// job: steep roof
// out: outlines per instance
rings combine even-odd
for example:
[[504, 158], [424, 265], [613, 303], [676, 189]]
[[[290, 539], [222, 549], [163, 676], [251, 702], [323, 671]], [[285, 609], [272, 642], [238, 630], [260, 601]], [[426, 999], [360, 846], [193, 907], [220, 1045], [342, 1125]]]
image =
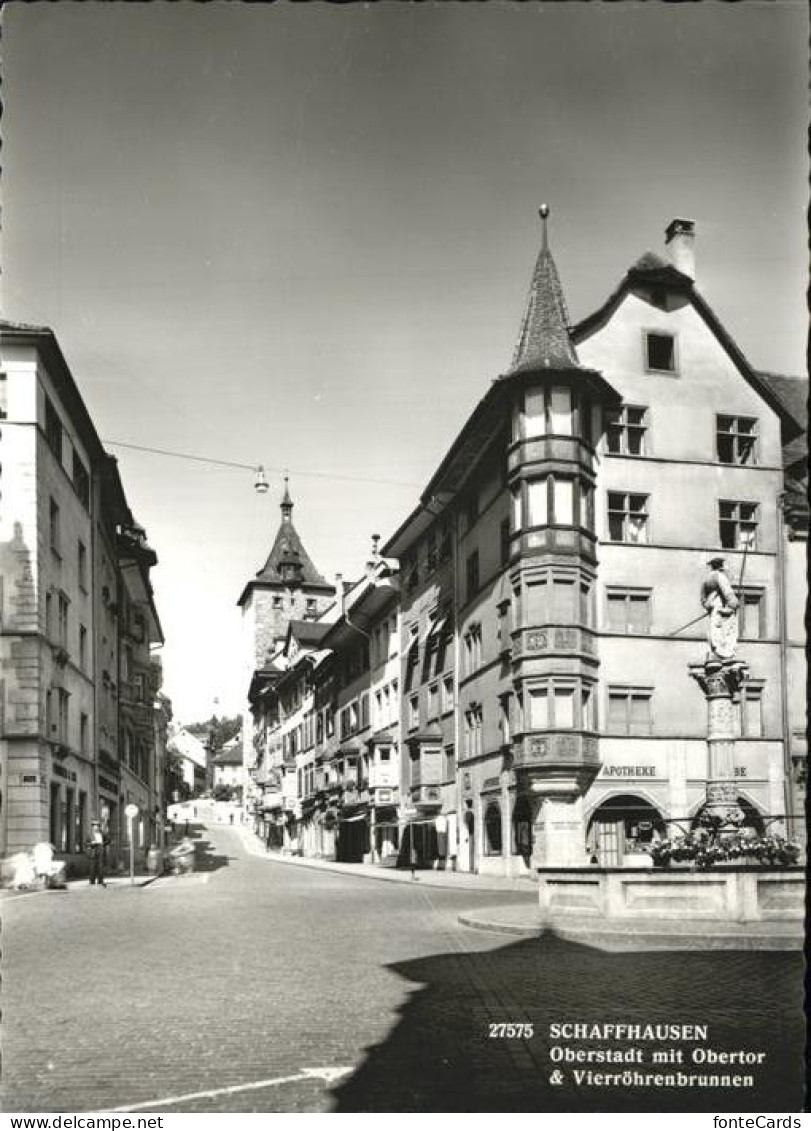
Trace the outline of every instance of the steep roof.
[[668, 287], [685, 295], [750, 385], [780, 417], [785, 430], [785, 440], [796, 437], [803, 427], [770, 382], [764, 379], [764, 375], [753, 368], [731, 335], [696, 288], [693, 280], [657, 254], [647, 251], [631, 266], [614, 290], [599, 308], [571, 328], [572, 341], [580, 343], [608, 319], [628, 292], [639, 285]]
[[248, 595], [254, 587], [285, 587], [287, 583], [284, 579], [281, 567], [283, 561], [294, 562], [297, 567], [297, 584], [306, 587], [320, 589], [330, 594], [334, 592], [334, 587], [319, 573], [305, 549], [301, 538], [292, 521], [293, 502], [290, 497], [287, 480], [285, 477], [285, 489], [281, 504], [282, 519], [266, 562], [253, 579], [245, 587], [237, 604], [242, 605]]
[[578, 368], [578, 359], [569, 334], [569, 317], [561, 284], [555, 263], [548, 246], [547, 229], [548, 206], [542, 205], [540, 212], [542, 223], [542, 243], [530, 286], [529, 293], [509, 374], [536, 371], [540, 369], [565, 369]]

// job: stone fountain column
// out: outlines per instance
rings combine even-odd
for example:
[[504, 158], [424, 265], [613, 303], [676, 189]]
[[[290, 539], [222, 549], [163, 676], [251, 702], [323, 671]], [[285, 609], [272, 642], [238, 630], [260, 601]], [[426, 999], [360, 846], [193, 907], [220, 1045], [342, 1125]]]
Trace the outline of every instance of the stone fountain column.
[[734, 721], [734, 704], [738, 701], [740, 689], [748, 674], [748, 667], [745, 662], [733, 660], [721, 663], [709, 657], [704, 663], [690, 665], [689, 672], [699, 685], [705, 696], [707, 705], [707, 767], [706, 810], [710, 815], [720, 818], [723, 825], [739, 826], [744, 816], [737, 802], [737, 787], [734, 771], [735, 730]]

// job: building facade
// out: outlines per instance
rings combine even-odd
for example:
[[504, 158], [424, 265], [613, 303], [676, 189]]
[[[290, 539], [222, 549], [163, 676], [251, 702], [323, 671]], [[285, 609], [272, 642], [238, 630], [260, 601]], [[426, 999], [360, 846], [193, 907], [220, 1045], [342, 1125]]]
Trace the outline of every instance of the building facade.
[[[402, 863], [518, 876], [538, 867], [646, 864], [653, 841], [694, 824], [705, 803], [708, 778], [705, 699], [688, 670], [707, 656], [707, 634], [699, 595], [709, 560], [720, 557], [738, 599], [738, 655], [751, 673], [734, 707], [735, 777], [746, 824], [758, 832], [800, 834], [805, 785], [805, 554], [807, 539], [805, 411], [808, 382], [754, 370], [702, 295], [695, 277], [695, 227], [681, 218], [667, 226], [664, 254], [647, 253], [633, 263], [599, 310], [572, 326], [547, 235], [547, 210], [542, 209], [542, 240], [510, 367], [488, 386], [411, 512], [358, 583], [347, 587], [306, 677], [314, 723], [297, 757], [297, 799], [302, 812], [299, 850], [351, 861], [382, 859], [375, 829], [393, 829], [385, 855]], [[374, 749], [399, 753], [395, 813], [373, 805]], [[381, 561], [398, 581], [387, 602], [370, 599]], [[318, 807], [327, 836], [305, 833]], [[399, 704], [382, 727], [386, 686]]]
[[[49, 841], [75, 871], [84, 865], [83, 847], [91, 819], [101, 818], [111, 838], [111, 858], [114, 863], [127, 835], [120, 822], [127, 794], [122, 787], [124, 729], [120, 689], [122, 648], [129, 624], [121, 618], [121, 596], [128, 559], [122, 544], [138, 530], [127, 504], [116, 465], [103, 448], [53, 333], [46, 328], [4, 323], [0, 327], [0, 458], [3, 484], [0, 511], [0, 768], [3, 796], [0, 811], [0, 854], [9, 855]], [[149, 667], [149, 647], [162, 641], [147, 573], [156, 560], [151, 550], [142, 566], [144, 689], [148, 727], [142, 754], [145, 765], [154, 766], [155, 747]], [[154, 803], [147, 792], [138, 806], [146, 823], [143, 844], [153, 832]]]

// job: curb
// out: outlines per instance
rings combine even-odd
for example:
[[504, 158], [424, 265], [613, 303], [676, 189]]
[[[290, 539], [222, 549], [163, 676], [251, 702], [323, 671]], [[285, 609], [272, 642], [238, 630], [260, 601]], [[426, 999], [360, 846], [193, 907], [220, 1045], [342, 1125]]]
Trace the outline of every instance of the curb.
[[[445, 881], [438, 881], [434, 877], [443, 873], [429, 871], [415, 879], [405, 874], [386, 874], [395, 871], [394, 869], [381, 869], [381, 875], [351, 871], [352, 865], [341, 867], [332, 867], [329, 862], [311, 862], [304, 859], [271, 855], [256, 845], [249, 843], [247, 834], [240, 829], [240, 835], [248, 852], [254, 857], [282, 865], [302, 868], [327, 873], [333, 875], [374, 881], [412, 885], [416, 882], [424, 881], [425, 886], [466, 893], [501, 894], [525, 894], [523, 887], [487, 886], [471, 886]], [[530, 881], [527, 882], [526, 894], [536, 897], [536, 892]]]
[[[76, 891], [89, 890], [90, 886], [87, 880], [68, 881], [65, 887], [26, 889], [14, 889], [8, 888], [0, 890], [0, 901], [28, 897], [61, 894], [69, 894]], [[161, 877], [157, 875], [137, 877], [132, 885], [125, 879], [120, 883], [106, 883], [106, 890], [110, 891], [119, 890], [130, 890], [144, 888], [152, 884]]]
[[548, 935], [610, 952], [679, 951], [707, 951], [718, 950], [795, 952], [804, 950], [804, 935], [800, 924], [796, 934], [788, 930], [780, 934], [759, 934], [707, 933], [707, 923], [697, 924], [695, 932], [676, 932], [658, 928], [653, 923], [650, 930], [641, 930], [636, 923], [617, 930], [606, 929], [605, 924], [584, 925], [568, 925], [559, 920], [545, 923], [517, 922], [513, 923], [466, 914], [457, 916], [460, 924], [469, 928], [512, 937], [539, 938]]

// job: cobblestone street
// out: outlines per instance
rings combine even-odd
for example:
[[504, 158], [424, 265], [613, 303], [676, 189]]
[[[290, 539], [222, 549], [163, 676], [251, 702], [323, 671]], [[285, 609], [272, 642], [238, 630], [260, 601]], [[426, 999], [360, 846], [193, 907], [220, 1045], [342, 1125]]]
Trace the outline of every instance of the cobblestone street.
[[[3, 1108], [8, 1111], [90, 1111], [135, 1108], [146, 1111], [427, 1111], [683, 1110], [798, 1111], [802, 1103], [802, 957], [785, 953], [610, 954], [550, 937], [513, 942], [460, 927], [456, 917], [464, 910], [533, 899], [531, 894], [458, 891], [392, 884], [275, 863], [247, 854], [237, 830], [215, 826], [201, 831], [197, 853], [206, 870], [141, 888], [79, 889], [14, 899], [3, 902]], [[549, 1024], [569, 1022], [706, 1023], [712, 1049], [765, 1051], [753, 1090], [577, 1088], [566, 1065], [562, 1084], [550, 1085]], [[489, 1038], [489, 1026], [503, 1022], [532, 1023], [535, 1036], [527, 1041]], [[711, 1071], [707, 1065], [681, 1071]]]

